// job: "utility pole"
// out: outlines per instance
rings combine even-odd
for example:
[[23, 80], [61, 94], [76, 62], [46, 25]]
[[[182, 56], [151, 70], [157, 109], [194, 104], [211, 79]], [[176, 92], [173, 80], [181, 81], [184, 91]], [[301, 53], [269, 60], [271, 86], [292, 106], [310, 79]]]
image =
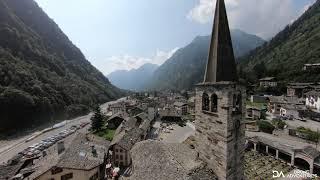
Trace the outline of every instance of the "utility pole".
[[318, 149], [319, 137], [320, 139], [319, 134], [319, 128], [317, 128], [317, 136], [316, 149]]

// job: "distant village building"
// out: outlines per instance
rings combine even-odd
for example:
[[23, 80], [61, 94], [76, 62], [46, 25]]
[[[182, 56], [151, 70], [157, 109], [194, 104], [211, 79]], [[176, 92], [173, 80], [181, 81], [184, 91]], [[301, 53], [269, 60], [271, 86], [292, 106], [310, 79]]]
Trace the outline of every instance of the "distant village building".
[[293, 97], [279, 96], [269, 96], [268, 99], [268, 112], [278, 115], [280, 115], [281, 111], [281, 107], [282, 107], [286, 105], [304, 105], [303, 101], [297, 97]]
[[300, 98], [304, 98], [306, 93], [313, 90], [320, 90], [320, 84], [316, 83], [289, 83], [287, 86], [287, 96], [293, 97], [291, 96], [296, 96]]
[[69, 148], [64, 151], [61, 157], [55, 156], [52, 160], [48, 161], [37, 168], [36, 172], [30, 175], [29, 179], [43, 180], [54, 179], [69, 180], [67, 179], [88, 180], [99, 179], [103, 179], [105, 176], [106, 154], [108, 149], [109, 143], [103, 139], [95, 136], [82, 134], [79, 133], [72, 142]]
[[267, 96], [255, 95], [251, 95], [250, 98], [250, 102], [255, 103], [266, 103], [267, 101], [268, 96], [267, 98]]
[[178, 114], [185, 115], [189, 114], [188, 113], [188, 104], [183, 102], [175, 102], [174, 105], [174, 109], [175, 107], [178, 112]]
[[246, 112], [246, 119], [248, 119], [259, 120], [261, 117], [261, 110], [260, 108], [252, 107], [247, 107], [246, 110], [247, 114]]
[[315, 110], [319, 112], [320, 112], [320, 92], [318, 91], [311, 91], [307, 93], [306, 94], [306, 105], [307, 107]]
[[247, 120], [244, 122], [245, 126], [245, 130], [247, 131], [254, 132], [258, 132], [259, 130], [259, 128], [256, 120]]
[[188, 105], [188, 113], [192, 115], [196, 114], [195, 113], [195, 102], [190, 102], [189, 100]]
[[162, 121], [170, 121], [174, 122], [181, 121], [182, 119], [181, 114], [176, 108], [168, 106], [164, 107], [164, 108], [159, 110], [159, 115]]
[[315, 71], [320, 71], [320, 63], [315, 63], [317, 64], [304, 64], [303, 70], [306, 71], [310, 71], [311, 70], [312, 71], [317, 70]]
[[112, 112], [113, 115], [118, 113], [125, 112], [125, 104], [122, 102], [118, 102], [120, 103], [117, 103], [109, 105], [108, 110]]
[[271, 87], [275, 87], [277, 86], [277, 82], [275, 77], [266, 77], [259, 80], [260, 84], [260, 87], [265, 87], [263, 88]]
[[280, 115], [284, 117], [288, 117], [293, 119], [294, 118], [299, 118], [299, 112], [300, 110], [304, 110], [305, 108], [305, 106], [303, 105], [297, 105], [287, 104], [283, 104], [285, 105], [281, 105], [280, 111]]

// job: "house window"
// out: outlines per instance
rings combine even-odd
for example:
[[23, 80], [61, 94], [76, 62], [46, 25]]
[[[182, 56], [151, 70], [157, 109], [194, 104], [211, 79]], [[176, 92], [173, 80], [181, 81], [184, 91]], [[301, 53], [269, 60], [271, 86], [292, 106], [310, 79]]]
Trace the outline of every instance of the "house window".
[[120, 150], [116, 149], [115, 152], [118, 152]]
[[69, 173], [67, 174], [66, 174], [62, 176], [61, 175], [61, 180], [66, 180], [74, 178], [73, 177], [73, 173]]
[[98, 178], [98, 172], [96, 173], [92, 176], [88, 179], [90, 180], [97, 180]]
[[63, 169], [59, 167], [54, 167], [51, 169], [51, 173], [52, 175], [57, 174], [63, 172]]
[[217, 112], [218, 108], [218, 98], [216, 94], [212, 94], [211, 97], [211, 112]]
[[120, 153], [124, 152], [122, 151], [124, 150], [120, 149]]
[[202, 99], [202, 110], [207, 111], [209, 111], [209, 106], [210, 102], [208, 94], [204, 93], [203, 92]]
[[120, 158], [119, 157], [119, 155], [116, 155], [116, 159]]
[[120, 160], [123, 160], [123, 155], [120, 155]]

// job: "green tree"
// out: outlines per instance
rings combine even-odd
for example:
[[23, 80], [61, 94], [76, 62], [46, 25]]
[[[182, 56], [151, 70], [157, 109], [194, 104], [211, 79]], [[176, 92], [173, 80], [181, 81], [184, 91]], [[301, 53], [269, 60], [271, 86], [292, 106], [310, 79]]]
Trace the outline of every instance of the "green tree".
[[258, 124], [260, 131], [267, 133], [272, 134], [272, 133], [275, 128], [272, 124], [267, 121], [258, 121]]
[[99, 106], [95, 108], [95, 112], [93, 116], [91, 118], [91, 130], [94, 131], [98, 131], [102, 129], [104, 124], [104, 118], [105, 118], [101, 111], [100, 107]]

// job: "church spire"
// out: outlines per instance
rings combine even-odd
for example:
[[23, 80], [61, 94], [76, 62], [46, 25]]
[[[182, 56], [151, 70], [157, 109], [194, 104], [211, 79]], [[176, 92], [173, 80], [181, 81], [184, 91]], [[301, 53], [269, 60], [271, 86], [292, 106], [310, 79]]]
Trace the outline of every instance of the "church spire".
[[208, 60], [204, 79], [204, 83], [213, 83], [223, 81], [233, 81], [231, 82], [237, 81], [237, 74], [235, 60], [230, 33], [225, 5], [224, 0], [217, 0], [213, 27], [209, 52]]

